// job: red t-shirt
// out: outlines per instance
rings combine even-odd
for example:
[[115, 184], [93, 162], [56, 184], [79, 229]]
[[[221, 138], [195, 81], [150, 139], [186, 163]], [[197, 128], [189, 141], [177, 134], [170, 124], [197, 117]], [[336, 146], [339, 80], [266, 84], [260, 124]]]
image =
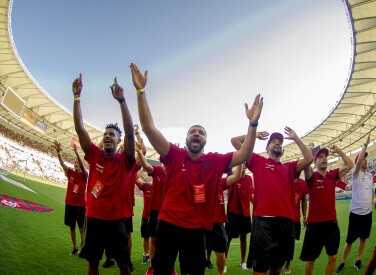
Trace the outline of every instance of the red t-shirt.
[[65, 203], [72, 206], [86, 206], [86, 193], [87, 177], [87, 173], [85, 170], [84, 174], [82, 171], [76, 172], [72, 169], [68, 167], [67, 172], [68, 182]]
[[298, 177], [297, 181], [294, 186], [295, 194], [295, 208], [294, 206], [295, 213], [294, 222], [300, 222], [300, 215], [301, 203], [302, 197], [307, 195], [308, 193], [308, 189], [307, 185], [305, 181], [299, 178]]
[[221, 178], [219, 187], [217, 204], [215, 208], [215, 214], [214, 218], [213, 223], [217, 223], [226, 222], [227, 220], [227, 218], [225, 208], [225, 203], [223, 190], [227, 189], [227, 182], [226, 178]]
[[159, 214], [159, 219], [184, 228], [191, 228], [193, 229], [204, 228], [211, 231], [215, 212], [215, 208], [218, 203], [218, 195], [221, 176], [227, 169], [232, 159], [232, 153], [223, 154], [215, 153], [202, 154], [200, 158], [196, 160], [192, 160], [185, 149], [180, 148], [170, 143], [170, 148], [166, 157], [161, 158], [161, 162], [165, 164], [167, 176], [165, 190], [165, 196], [161, 210]]
[[145, 219], [149, 218], [150, 214], [150, 208], [151, 198], [153, 187], [153, 185], [144, 182], [140, 190], [143, 191], [143, 197], [144, 205], [142, 214], [142, 218]]
[[254, 153], [247, 164], [247, 168], [253, 173], [254, 179], [254, 191], [253, 216], [262, 216], [294, 218], [294, 212], [293, 208], [294, 204], [294, 179], [297, 165], [297, 161], [285, 163], [280, 163], [268, 158], [263, 157]]
[[155, 210], [160, 211], [160, 210], [162, 206], [164, 195], [164, 191], [166, 180], [166, 174], [161, 166], [153, 166], [153, 172], [148, 176], [152, 176], [153, 182], [153, 190], [151, 200], [151, 210]]
[[345, 189], [346, 185], [345, 183], [337, 182], [339, 178], [339, 168], [332, 170], [327, 172], [325, 177], [318, 172], [314, 172], [312, 176], [309, 180], [306, 180], [308, 186], [310, 199], [309, 200], [309, 208], [307, 222], [323, 222], [332, 220], [336, 219], [335, 196], [335, 186], [342, 188], [340, 189]]
[[245, 175], [244, 179], [242, 177], [228, 188], [228, 202], [227, 211], [236, 214], [240, 214], [246, 217], [250, 217], [250, 206], [251, 196], [254, 192], [252, 184], [252, 179], [249, 175]]
[[127, 217], [131, 217], [133, 213], [132, 200], [131, 193], [129, 189], [129, 184], [130, 176], [133, 166], [129, 164], [125, 156], [124, 152], [117, 153], [111, 157], [105, 157], [104, 152], [95, 145], [91, 144], [89, 151], [85, 156], [85, 160], [89, 163], [90, 169], [87, 192], [87, 216], [94, 218], [106, 220], [115, 220]]
[[135, 206], [135, 197], [134, 195], [135, 191], [135, 187], [137, 179], [137, 173], [140, 169], [141, 166], [139, 164], [135, 164], [132, 169], [130, 173], [129, 180], [127, 181], [129, 185], [129, 193], [131, 200], [132, 212], [127, 215], [131, 214], [129, 215], [131, 216], [127, 216], [127, 218], [135, 216], [134, 215], [133, 207]]

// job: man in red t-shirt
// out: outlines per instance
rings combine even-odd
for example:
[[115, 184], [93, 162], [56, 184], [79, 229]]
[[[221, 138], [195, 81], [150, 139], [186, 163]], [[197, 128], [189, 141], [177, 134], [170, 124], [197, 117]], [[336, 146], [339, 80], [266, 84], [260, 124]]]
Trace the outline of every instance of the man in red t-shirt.
[[129, 190], [131, 173], [135, 163], [135, 143], [133, 123], [132, 119], [125, 101], [123, 89], [119, 86], [115, 78], [114, 83], [111, 87], [113, 97], [119, 102], [122, 116], [123, 125], [125, 133], [124, 148], [123, 152], [117, 152], [117, 148], [121, 140], [121, 131], [117, 124], [110, 124], [106, 125], [103, 140], [104, 149], [102, 150], [92, 143], [88, 131], [84, 128], [80, 102], [80, 95], [83, 87], [81, 75], [73, 81], [72, 88], [74, 96], [73, 118], [74, 118], [75, 129], [79, 139], [81, 147], [85, 154], [85, 158], [89, 164], [90, 170], [87, 191], [87, 218], [85, 243], [79, 256], [88, 260], [89, 264], [88, 274], [99, 274], [98, 267], [105, 248], [110, 248], [113, 256], [117, 263], [121, 274], [130, 274], [130, 257], [128, 245], [128, 238], [125, 226], [125, 218], [133, 215], [132, 206], [131, 190]]
[[232, 185], [228, 189], [228, 193], [227, 216], [226, 230], [228, 237], [228, 244], [226, 256], [227, 257], [231, 242], [232, 238], [240, 238], [240, 250], [241, 258], [240, 265], [242, 269], [246, 270], [247, 268], [245, 260], [247, 244], [247, 235], [251, 230], [251, 225], [250, 208], [251, 198], [254, 192], [253, 184], [251, 176], [246, 175], [246, 167], [243, 163], [240, 168], [242, 169], [240, 178]]
[[79, 250], [77, 245], [75, 228], [77, 223], [80, 233], [82, 244], [83, 238], [83, 228], [85, 216], [86, 208], [86, 196], [87, 174], [83, 163], [77, 151], [77, 148], [75, 144], [73, 146], [77, 159], [74, 164], [74, 170], [68, 167], [64, 162], [61, 155], [61, 144], [55, 140], [54, 143], [54, 147], [56, 150], [60, 164], [62, 167], [68, 179], [67, 191], [65, 201], [66, 204], [65, 209], [65, 225], [70, 226], [70, 233], [73, 246], [73, 249], [70, 255], [75, 255], [79, 253]]
[[[297, 161], [285, 163], [280, 162], [283, 152], [282, 145], [284, 138], [281, 133], [273, 133], [268, 140], [266, 148], [269, 158], [263, 157], [254, 153], [247, 163], [247, 168], [253, 173], [254, 181], [253, 222], [252, 227], [250, 244], [247, 262], [247, 268], [254, 268], [254, 274], [265, 274], [269, 271], [272, 274], [279, 274], [283, 266], [287, 260], [292, 258], [294, 247], [294, 231], [293, 227], [294, 211], [294, 180], [295, 176], [312, 163], [312, 154], [291, 128], [285, 127], [286, 138], [294, 141], [302, 152], [303, 158]], [[243, 142], [245, 136], [239, 136], [232, 139], [233, 146], [238, 150]]]
[[216, 261], [217, 271], [218, 275], [223, 275], [223, 273], [227, 272], [226, 263], [226, 253], [227, 249], [228, 239], [224, 224], [227, 220], [226, 214], [225, 207], [224, 191], [226, 190], [240, 178], [242, 165], [237, 165], [233, 174], [230, 170], [226, 178], [221, 178], [218, 195], [218, 202], [216, 206], [214, 219], [213, 222], [213, 226], [211, 231], [206, 230], [205, 234], [206, 240], [207, 263], [207, 267], [210, 269], [214, 268], [210, 260], [211, 251], [215, 251], [216, 255]]
[[249, 121], [247, 136], [241, 150], [228, 154], [210, 153], [204, 153], [207, 136], [205, 129], [201, 126], [195, 125], [189, 128], [186, 138], [186, 149], [180, 148], [169, 142], [155, 126], [146, 97], [145, 88], [147, 80], [147, 71], [143, 75], [135, 64], [131, 64], [132, 78], [137, 94], [139, 116], [142, 128], [155, 150], [159, 153], [161, 162], [166, 166], [166, 172], [167, 176], [164, 201], [160, 211], [156, 235], [156, 251], [153, 259], [154, 275], [164, 275], [172, 273], [178, 252], [179, 254], [181, 274], [205, 274], [205, 252], [204, 229], [210, 230], [212, 228], [220, 181], [222, 174], [230, 168], [248, 160], [253, 151], [257, 127], [263, 104], [263, 99], [257, 95], [250, 110], [245, 103], [246, 114]]
[[[303, 222], [304, 226], [306, 224], [307, 212], [307, 201], [306, 196], [308, 193], [308, 189], [307, 185], [305, 181], [299, 177], [301, 175], [296, 175], [296, 177], [294, 180], [295, 183], [294, 188], [295, 193], [294, 200], [294, 217], [293, 221], [294, 227], [294, 232], [295, 240], [299, 240], [300, 239], [301, 227], [301, 219], [300, 210], [303, 216]], [[287, 260], [284, 271], [285, 274], [290, 274], [291, 270], [290, 263], [293, 258]]]
[[159, 212], [162, 206], [164, 195], [164, 189], [166, 181], [166, 170], [164, 165], [160, 166], [153, 166], [148, 163], [141, 149], [145, 147], [142, 140], [140, 142], [136, 142], [136, 149], [137, 155], [141, 165], [148, 175], [152, 177], [153, 185], [153, 190], [151, 195], [150, 204], [150, 210], [149, 217], [147, 223], [148, 229], [150, 236], [150, 244], [149, 249], [150, 265], [145, 275], [153, 274], [154, 270], [152, 265], [152, 261], [155, 252], [156, 232], [157, 223]]
[[[151, 183], [138, 179], [136, 182], [137, 187], [143, 192], [143, 208], [141, 226], [140, 230], [141, 232], [141, 236], [143, 239], [143, 257], [141, 263], [142, 264], [147, 264], [150, 260], [149, 254], [150, 240], [150, 233], [147, 224], [150, 214], [150, 208], [151, 198], [153, 187]], [[141, 171], [145, 171], [142, 169], [141, 167]]]
[[[328, 149], [322, 148], [315, 153], [314, 162], [318, 170], [314, 172], [310, 166], [305, 169], [305, 178], [308, 186], [310, 199], [309, 200], [309, 208], [307, 222], [307, 227], [302, 249], [300, 259], [307, 262], [305, 270], [306, 274], [312, 274], [315, 261], [319, 256], [324, 245], [328, 256], [328, 263], [326, 269], [326, 274], [332, 274], [336, 266], [336, 261], [340, 240], [340, 232], [336, 218], [335, 197], [335, 188], [338, 187], [345, 190], [346, 184], [338, 180], [347, 174], [353, 168], [353, 163], [349, 157], [340, 149], [335, 145], [331, 145]], [[339, 168], [327, 171], [329, 150], [332, 154], [337, 153], [345, 163]]]

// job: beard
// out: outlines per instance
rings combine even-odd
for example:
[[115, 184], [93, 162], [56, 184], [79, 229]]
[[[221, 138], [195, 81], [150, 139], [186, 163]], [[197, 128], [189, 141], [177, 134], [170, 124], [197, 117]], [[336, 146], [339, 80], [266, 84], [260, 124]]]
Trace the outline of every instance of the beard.
[[273, 154], [278, 157], [282, 155], [282, 150], [281, 149], [277, 149], [273, 148], [272, 151]]
[[189, 152], [196, 154], [202, 151], [206, 144], [206, 142], [205, 142], [201, 144], [200, 145], [200, 146], [196, 148], [192, 148], [192, 144], [186, 140], [186, 146]]

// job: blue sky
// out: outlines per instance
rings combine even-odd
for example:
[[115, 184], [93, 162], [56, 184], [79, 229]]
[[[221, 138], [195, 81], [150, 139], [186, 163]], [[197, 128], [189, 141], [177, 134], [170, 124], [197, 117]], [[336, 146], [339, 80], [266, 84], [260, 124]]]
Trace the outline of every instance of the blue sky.
[[[184, 143], [187, 129], [195, 123], [205, 127], [208, 133], [206, 151], [231, 152], [230, 137], [246, 133], [247, 121], [244, 111], [244, 102], [251, 104], [256, 94], [261, 93], [264, 98], [264, 108], [259, 124], [259, 130], [276, 131], [282, 132], [285, 125], [292, 127], [301, 136], [311, 130], [328, 115], [343, 91], [350, 68], [352, 55], [350, 29], [344, 4], [341, 0], [258, 0], [195, 0], [187, 1], [165, 0], [158, 1], [82, 0], [49, 1], [45, 0], [24, 1], [14, 0], [12, 19], [13, 36], [20, 57], [33, 76], [46, 91], [70, 111], [73, 105], [71, 86], [73, 79], [81, 72], [83, 76], [84, 89], [81, 98], [84, 119], [103, 129], [106, 123], [122, 121], [117, 102], [112, 98], [109, 87], [115, 76], [126, 91], [126, 97], [134, 122], [138, 123], [137, 103], [128, 64], [135, 62], [141, 70], [149, 69], [149, 80], [146, 90], [155, 123], [171, 142]], [[255, 152], [262, 152], [265, 147], [265, 142], [257, 142]]]

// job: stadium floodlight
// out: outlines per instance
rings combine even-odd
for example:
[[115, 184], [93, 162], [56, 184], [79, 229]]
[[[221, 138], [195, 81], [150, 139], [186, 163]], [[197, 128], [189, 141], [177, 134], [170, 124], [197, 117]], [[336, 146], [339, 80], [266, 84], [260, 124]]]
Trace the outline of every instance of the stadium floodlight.
[[25, 101], [10, 87], [8, 87], [2, 99], [1, 104], [5, 109], [6, 109], [13, 115], [19, 119], [21, 118], [22, 113], [25, 106]]

